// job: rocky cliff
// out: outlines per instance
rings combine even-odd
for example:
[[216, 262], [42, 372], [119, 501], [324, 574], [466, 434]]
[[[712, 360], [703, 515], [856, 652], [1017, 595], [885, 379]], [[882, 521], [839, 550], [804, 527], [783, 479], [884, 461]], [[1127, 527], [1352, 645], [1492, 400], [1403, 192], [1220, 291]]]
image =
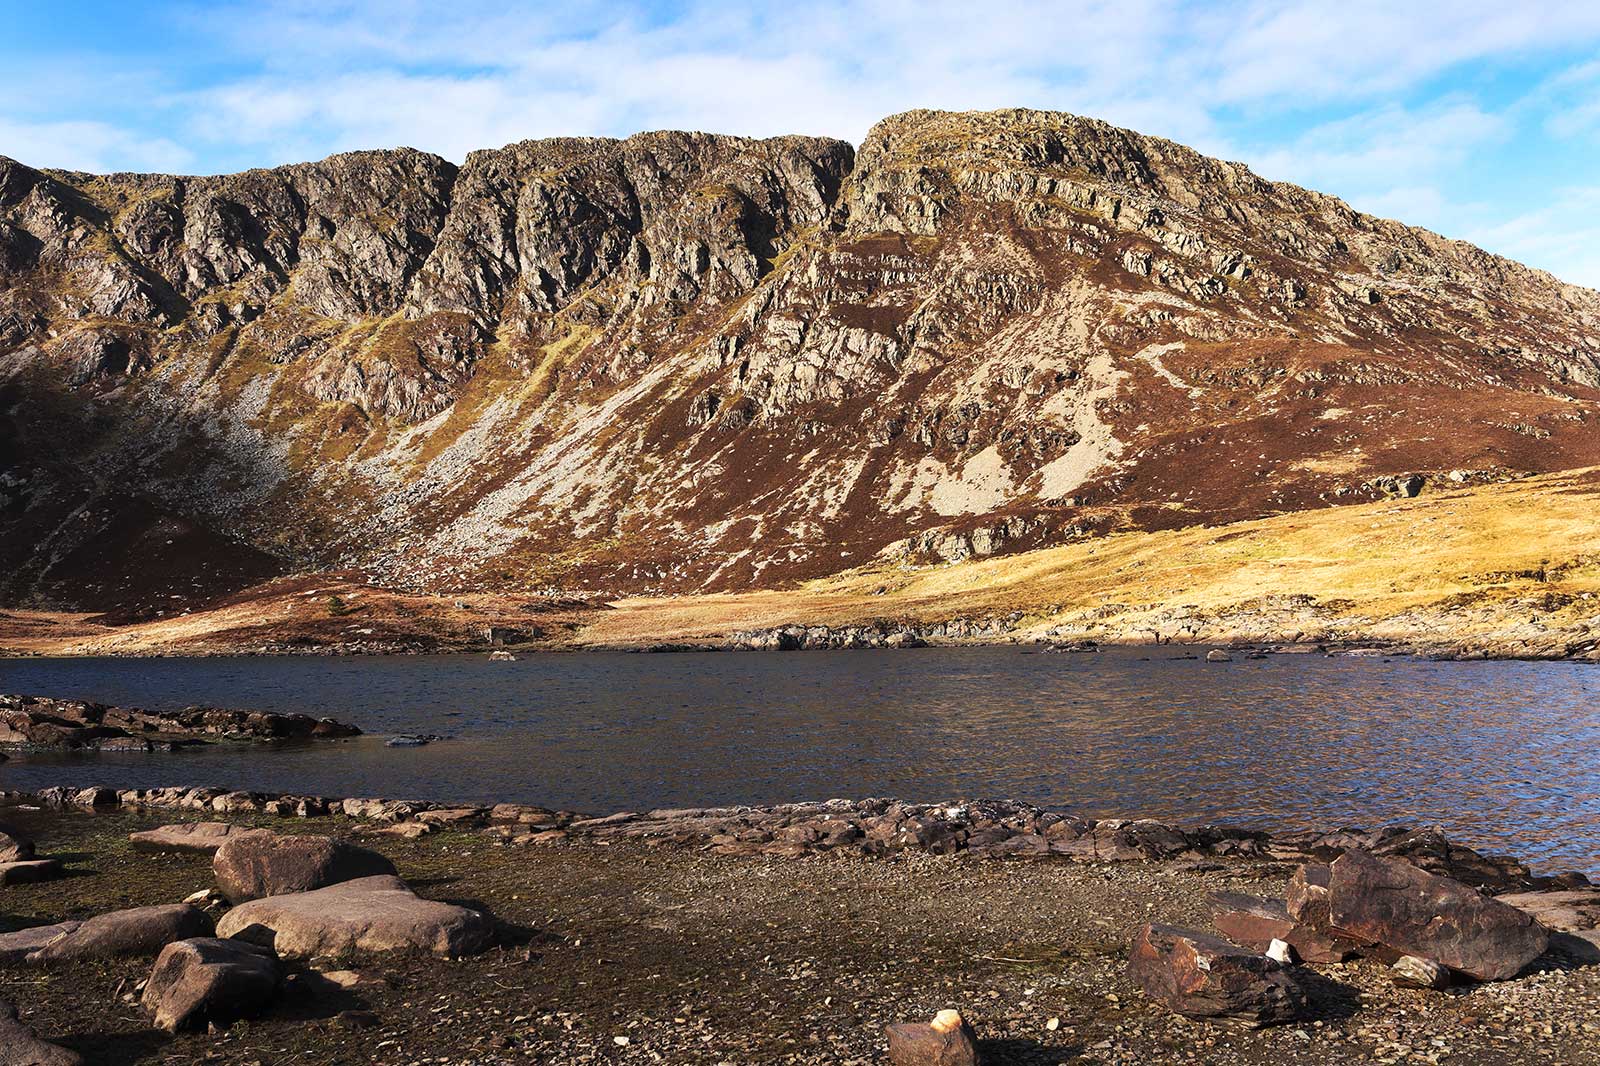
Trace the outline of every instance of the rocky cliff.
[[1207, 524], [1600, 463], [1600, 294], [1170, 143], [1061, 113], [1006, 111], [980, 114], [914, 112], [881, 121], [860, 148], [813, 138], [746, 139], [681, 133], [525, 142], [451, 162], [406, 148], [215, 178], [44, 172], [0, 157], [0, 602], [74, 604], [143, 614], [290, 570], [358, 567], [383, 583], [437, 590], [500, 587], [672, 591], [766, 587], [887, 557], [935, 563], [1123, 531]]

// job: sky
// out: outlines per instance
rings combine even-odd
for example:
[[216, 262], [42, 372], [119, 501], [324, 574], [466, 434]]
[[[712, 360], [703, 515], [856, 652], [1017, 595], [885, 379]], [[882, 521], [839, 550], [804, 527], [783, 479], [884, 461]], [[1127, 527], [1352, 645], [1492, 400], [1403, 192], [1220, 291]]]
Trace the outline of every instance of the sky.
[[557, 3], [385, 0], [115, 0], [0, 0], [0, 152], [36, 167], [212, 173], [312, 159], [342, 150], [409, 145], [461, 161], [469, 150], [551, 135], [617, 135], [674, 127], [758, 136], [803, 132], [860, 141], [877, 118], [913, 108], [983, 109], [1024, 106], [1086, 114], [1245, 163], [1260, 174], [1337, 194], [1358, 208], [1462, 238], [1588, 286], [1600, 287], [1600, 0], [1353, 0], [1201, 2], [1197, 0], [970, 0], [677, 3], [643, 0]]

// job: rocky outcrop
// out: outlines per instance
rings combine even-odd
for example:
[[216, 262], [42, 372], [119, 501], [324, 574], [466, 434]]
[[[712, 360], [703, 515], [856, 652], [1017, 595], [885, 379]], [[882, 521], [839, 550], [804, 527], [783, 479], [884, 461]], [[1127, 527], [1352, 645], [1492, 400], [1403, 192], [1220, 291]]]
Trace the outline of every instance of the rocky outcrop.
[[193, 707], [173, 712], [151, 712], [84, 701], [17, 695], [0, 695], [0, 745], [33, 749], [84, 749], [138, 751], [170, 750], [179, 746], [218, 740], [276, 741], [342, 738], [359, 735], [360, 729], [329, 719], [304, 715]]
[[893, 1023], [886, 1027], [889, 1066], [978, 1066], [979, 1058], [976, 1036], [970, 1024], [956, 1010], [941, 1010], [929, 1023]]
[[194, 822], [157, 827], [153, 829], [137, 831], [129, 834], [130, 845], [137, 851], [214, 855], [223, 844], [232, 838], [247, 833], [259, 831], [245, 826], [221, 822]]
[[350, 153], [314, 163], [208, 178], [46, 172], [0, 159], [0, 387], [7, 397], [0, 441], [27, 460], [0, 481], [0, 601], [77, 602], [153, 617], [196, 591], [219, 596], [276, 571], [358, 565], [386, 583], [437, 589], [510, 585], [667, 592], [771, 585], [876, 560], [891, 566], [938, 565], [1129, 529], [1156, 529], [1432, 491], [1462, 476], [1567, 469], [1600, 462], [1591, 423], [1600, 415], [1600, 294], [1161, 140], [1063, 113], [1010, 110], [985, 113], [910, 112], [880, 121], [860, 147], [802, 136], [757, 140], [686, 133], [531, 141], [471, 154], [461, 167], [413, 150]]

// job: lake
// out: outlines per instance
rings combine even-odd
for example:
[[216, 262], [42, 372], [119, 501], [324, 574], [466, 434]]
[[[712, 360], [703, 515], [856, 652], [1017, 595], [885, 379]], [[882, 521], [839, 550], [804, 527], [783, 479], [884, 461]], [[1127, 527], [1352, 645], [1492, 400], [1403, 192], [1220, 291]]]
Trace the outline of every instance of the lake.
[[[1221, 821], [1263, 828], [1433, 822], [1474, 846], [1514, 853], [1540, 867], [1600, 871], [1600, 668], [1563, 663], [1395, 661], [1299, 654], [1211, 665], [1169, 648], [1064, 655], [1003, 647], [882, 652], [547, 654], [498, 663], [479, 657], [286, 657], [0, 660], [0, 691], [80, 698], [158, 709], [201, 704], [326, 715], [355, 723], [370, 735], [351, 742], [268, 748], [228, 744], [178, 753], [15, 756], [0, 766], [0, 788], [33, 789], [58, 784], [134, 787], [199, 783], [263, 791], [475, 802], [518, 801], [590, 812], [879, 795], [911, 799], [1008, 797], [1089, 815], [1147, 816], [1186, 824]], [[385, 748], [382, 737], [403, 732], [445, 733], [453, 739], [420, 748]]]

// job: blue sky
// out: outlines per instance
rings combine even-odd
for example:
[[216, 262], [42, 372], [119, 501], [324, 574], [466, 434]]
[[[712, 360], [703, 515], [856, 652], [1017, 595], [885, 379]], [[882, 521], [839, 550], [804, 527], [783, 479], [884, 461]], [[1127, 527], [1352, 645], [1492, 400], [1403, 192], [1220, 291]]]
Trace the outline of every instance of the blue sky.
[[625, 135], [642, 129], [687, 128], [752, 135], [800, 132], [860, 140], [874, 119], [912, 107], [987, 108], [1021, 105], [1085, 113], [1247, 163], [1260, 173], [1338, 194], [1360, 208], [1470, 240], [1582, 284], [1600, 287], [1600, 0], [1405, 2], [1200, 2], [1196, 0], [920, 1], [707, 4], [462, 2], [447, 4], [337, 0], [56, 2], [0, 0], [6, 34], [0, 38], [0, 152], [39, 166], [211, 173], [320, 157], [339, 150], [407, 144], [460, 160], [469, 149], [558, 134]]

